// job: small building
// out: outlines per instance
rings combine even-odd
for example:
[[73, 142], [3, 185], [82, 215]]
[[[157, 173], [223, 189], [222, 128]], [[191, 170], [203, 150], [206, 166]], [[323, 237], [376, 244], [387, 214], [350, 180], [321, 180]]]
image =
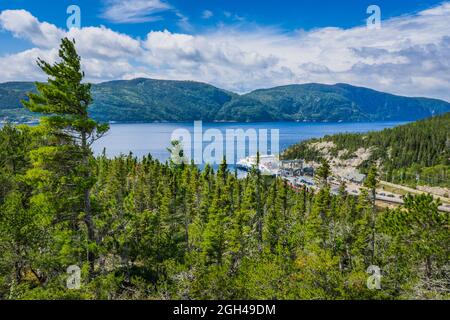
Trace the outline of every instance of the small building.
[[315, 172], [313, 167], [304, 167], [302, 171], [303, 171], [303, 175], [309, 176], [313, 177], [314, 176], [314, 172]]
[[280, 165], [279, 167], [282, 175], [285, 176], [292, 176], [290, 177], [301, 175], [303, 167], [303, 160], [297, 159], [299, 160], [282, 160], [280, 161]]

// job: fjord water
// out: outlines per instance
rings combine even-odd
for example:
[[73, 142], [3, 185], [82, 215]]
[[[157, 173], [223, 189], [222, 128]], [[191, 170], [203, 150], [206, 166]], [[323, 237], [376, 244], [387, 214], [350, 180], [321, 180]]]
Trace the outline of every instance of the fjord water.
[[[189, 123], [155, 123], [131, 124], [121, 123], [111, 124], [109, 132], [100, 140], [94, 144], [94, 151], [97, 155], [102, 153], [103, 149], [106, 149], [106, 156], [111, 157], [132, 152], [134, 156], [141, 157], [150, 153], [153, 157], [165, 162], [169, 157], [169, 153], [166, 149], [170, 146], [171, 136], [173, 131], [180, 128], [189, 130], [193, 137], [194, 123]], [[259, 122], [257, 123], [202, 123], [203, 133], [209, 129], [219, 129], [225, 138], [225, 133], [227, 129], [242, 129], [245, 131], [249, 129], [253, 129], [257, 131], [261, 129], [266, 129], [269, 131], [275, 129], [279, 129], [279, 147], [281, 151], [289, 146], [304, 140], [312, 138], [316, 138], [339, 133], [362, 133], [370, 131], [378, 131], [400, 125], [406, 122], [381, 122], [359, 123], [308, 123], [286, 122]]]

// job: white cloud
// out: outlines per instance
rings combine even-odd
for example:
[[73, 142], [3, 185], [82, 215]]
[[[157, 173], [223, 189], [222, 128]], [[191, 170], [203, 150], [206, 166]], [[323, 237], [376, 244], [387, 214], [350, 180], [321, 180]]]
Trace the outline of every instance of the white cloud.
[[[233, 27], [220, 27], [215, 30], [194, 35], [164, 31], [150, 31], [143, 41], [104, 27], [92, 27], [72, 30], [67, 33], [47, 23], [41, 22], [25, 11], [12, 11], [0, 13], [0, 27], [19, 37], [30, 40], [37, 48], [13, 55], [0, 57], [0, 66], [7, 71], [0, 74], [0, 81], [29, 79], [37, 74], [32, 67], [37, 54], [53, 57], [50, 53], [61, 34], [75, 38], [89, 79], [96, 81], [115, 79], [129, 79], [136, 76], [143, 76], [167, 79], [187, 79], [207, 82], [233, 91], [244, 92], [258, 88], [295, 83], [317, 82], [326, 83], [344, 82], [408, 96], [428, 96], [450, 100], [450, 1], [441, 5], [415, 14], [402, 16], [383, 21], [381, 30], [370, 30], [363, 26], [346, 29], [332, 27], [286, 33], [274, 28], [246, 24]], [[28, 22], [15, 22], [24, 16]], [[50, 30], [46, 34], [41, 30]]]
[[187, 32], [190, 32], [194, 30], [194, 28], [191, 24], [188, 17], [184, 15], [179, 12], [176, 12], [176, 15], [178, 18], [179, 19], [177, 23], [178, 27]]
[[157, 14], [172, 9], [170, 5], [160, 0], [107, 0], [105, 3], [105, 9], [102, 15], [102, 17], [114, 23], [140, 23], [154, 21], [161, 19], [161, 17], [156, 15]]
[[45, 76], [36, 64], [37, 59], [41, 58], [46, 61], [55, 62], [58, 54], [57, 49], [43, 50], [37, 48], [33, 48], [16, 54], [7, 55], [0, 57], [1, 80], [6, 81], [14, 80], [27, 81], [40, 81], [45, 79]]
[[59, 41], [63, 34], [63, 32], [53, 25], [45, 22], [39, 22], [38, 19], [31, 15], [28, 11], [22, 10], [5, 10], [0, 13], [0, 24], [1, 28], [12, 33], [15, 37], [22, 38], [29, 40], [31, 43], [40, 47], [46, 47], [51, 48], [57, 46]]
[[36, 59], [40, 57], [51, 62], [56, 61], [60, 39], [65, 36], [76, 41], [77, 50], [82, 57], [83, 66], [90, 80], [99, 81], [106, 79], [120, 78], [122, 75], [134, 71], [130, 61], [143, 53], [140, 42], [125, 34], [121, 34], [104, 27], [87, 27], [80, 29], [74, 28], [69, 31], [65, 31], [45, 22], [40, 22], [28, 12], [23, 10], [8, 10], [0, 13], [0, 28], [9, 31], [15, 36], [28, 40], [37, 47], [29, 50], [0, 57], [0, 70], [2, 70], [0, 81], [19, 80], [30, 80], [43, 79], [43, 75], [36, 65]]
[[242, 50], [241, 48], [232, 41], [218, 37], [204, 36], [196, 36], [171, 33], [167, 30], [162, 32], [150, 32], [146, 40], [143, 44], [145, 48], [149, 50], [147, 58], [153, 63], [166, 65], [172, 62], [198, 67], [198, 64], [210, 64], [218, 66], [225, 66], [234, 69], [234, 68], [255, 69], [266, 68], [277, 63], [277, 58], [271, 55], [263, 56], [256, 52]]
[[68, 38], [75, 38], [80, 55], [87, 57], [94, 57], [100, 59], [128, 58], [141, 54], [141, 49], [140, 42], [127, 35], [116, 32], [103, 26], [101, 27], [86, 27], [81, 29], [73, 28], [66, 34]]
[[202, 13], [202, 18], [204, 19], [208, 19], [214, 16], [214, 13], [212, 11], [208, 10], [204, 10]]

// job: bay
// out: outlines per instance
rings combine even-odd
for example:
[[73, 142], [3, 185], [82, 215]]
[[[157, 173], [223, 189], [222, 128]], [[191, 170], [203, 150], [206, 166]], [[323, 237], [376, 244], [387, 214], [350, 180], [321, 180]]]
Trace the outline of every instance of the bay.
[[[169, 159], [170, 155], [167, 149], [170, 145], [172, 133], [178, 129], [185, 129], [193, 135], [194, 129], [194, 122], [188, 123], [119, 123], [111, 124], [110, 131], [93, 145], [94, 153], [98, 155], [102, 153], [104, 149], [108, 157], [112, 157], [132, 152], [134, 156], [140, 157], [149, 154], [163, 162]], [[390, 128], [407, 123], [403, 122], [331, 123], [308, 123], [286, 122], [260, 122], [256, 123], [202, 123], [203, 134], [210, 129], [218, 129], [223, 135], [226, 141], [226, 129], [241, 129], [245, 131], [253, 129], [259, 132], [259, 130], [268, 130], [269, 134], [273, 129], [279, 129], [279, 147], [280, 151], [294, 144], [307, 139], [316, 138], [339, 133], [363, 133], [371, 131], [379, 131], [388, 128]], [[246, 149], [246, 156], [253, 155]], [[204, 147], [209, 142], [203, 142]], [[270, 134], [269, 135], [269, 146], [270, 144]]]

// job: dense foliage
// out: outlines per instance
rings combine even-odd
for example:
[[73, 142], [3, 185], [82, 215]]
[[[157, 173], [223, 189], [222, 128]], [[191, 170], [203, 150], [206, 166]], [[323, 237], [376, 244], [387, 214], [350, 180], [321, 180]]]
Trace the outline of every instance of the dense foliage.
[[383, 168], [383, 178], [389, 181], [404, 183], [415, 183], [431, 185], [438, 185], [450, 187], [450, 113], [435, 117], [378, 132], [372, 132], [365, 134], [338, 134], [300, 143], [289, 148], [285, 151], [284, 158], [305, 158], [309, 160], [319, 160], [323, 155], [310, 144], [316, 142], [333, 142], [335, 146], [330, 152], [334, 156], [338, 155], [339, 151], [346, 150], [341, 157], [351, 158], [356, 150], [362, 148], [371, 149], [371, 157], [362, 163], [361, 168], [365, 172], [371, 163], [380, 162]]
[[[51, 66], [40, 60], [40, 66], [49, 76], [49, 83], [38, 86], [38, 94], [30, 95], [29, 109], [49, 114], [38, 127], [5, 125], [0, 131], [0, 299], [300, 299], [354, 299], [449, 298], [449, 215], [438, 211], [438, 203], [430, 196], [406, 197], [404, 209], [377, 211], [372, 197], [377, 180], [374, 168], [365, 191], [358, 197], [348, 195], [342, 187], [339, 195], [332, 195], [327, 183], [328, 165], [325, 161], [320, 171], [321, 190], [293, 189], [282, 179], [262, 176], [254, 169], [244, 180], [229, 172], [225, 161], [215, 173], [208, 165], [201, 171], [193, 165], [158, 162], [150, 156], [138, 160], [131, 155], [109, 159], [103, 155], [94, 159], [88, 143], [101, 135], [107, 128], [88, 118], [86, 111], [91, 99], [88, 85], [81, 84], [82, 75], [73, 43], [64, 39], [60, 51], [61, 62]], [[81, 288], [67, 287], [67, 269], [77, 265], [81, 270]], [[366, 272], [379, 266], [382, 271], [379, 290], [375, 276]]]
[[[171, 81], [147, 79], [135, 79], [127, 81], [114, 81], [93, 85], [92, 90], [94, 102], [90, 109], [90, 115], [95, 119], [101, 121], [190, 121], [194, 120], [213, 121], [361, 121], [415, 120], [450, 111], [450, 103], [433, 99], [402, 97], [344, 84], [329, 85], [315, 84], [293, 85], [255, 91], [244, 95], [239, 95], [202, 83], [187, 81]], [[7, 117], [11, 120], [24, 120], [37, 117], [20, 108], [20, 98], [24, 97], [25, 93], [34, 89], [33, 83], [0, 83], [0, 119]]]
[[[305, 189], [295, 190], [279, 179], [261, 177], [255, 170], [246, 179], [238, 179], [223, 166], [215, 173], [208, 167], [202, 172], [196, 166], [163, 164], [149, 157], [139, 160], [127, 155], [110, 160], [103, 156], [93, 161], [92, 173], [95, 180], [91, 194], [94, 236], [90, 238], [82, 207], [78, 214], [68, 214], [68, 191], [75, 197], [77, 193], [76, 177], [72, 177], [73, 186], [61, 195], [44, 181], [35, 179], [33, 154], [45, 140], [38, 128], [5, 126], [0, 133], [0, 143], [9, 147], [1, 153], [0, 234], [0, 297], [14, 299], [55, 298], [141, 299], [346, 299], [449, 298], [449, 215], [437, 211], [437, 203], [427, 196], [408, 198], [406, 208], [374, 212], [368, 191], [357, 198], [347, 194], [331, 195], [327, 186], [316, 194]], [[67, 269], [71, 264], [82, 268], [82, 286], [80, 290], [66, 289]], [[382, 271], [381, 290], [369, 290], [366, 285], [369, 275], [365, 272], [370, 265], [379, 265]], [[54, 167], [54, 174], [64, 172], [64, 167]]]

